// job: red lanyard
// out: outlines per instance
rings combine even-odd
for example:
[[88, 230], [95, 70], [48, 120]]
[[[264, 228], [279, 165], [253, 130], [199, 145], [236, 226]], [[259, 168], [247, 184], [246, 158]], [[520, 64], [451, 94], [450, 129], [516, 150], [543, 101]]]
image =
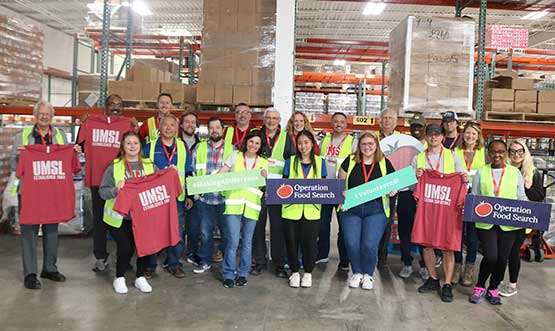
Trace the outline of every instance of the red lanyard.
[[[253, 163], [251, 167], [251, 170], [254, 169], [257, 163], [258, 157], [258, 155], [256, 155], [256, 156]], [[247, 170], [246, 157], [244, 153], [243, 155], [243, 162], [245, 170]]]
[[463, 152], [465, 163], [467, 167], [467, 169], [470, 173], [472, 162], [471, 160], [470, 163], [467, 157], [467, 151], [465, 150], [463, 150]]
[[47, 141], [46, 137], [47, 135], [49, 137], [52, 142], [52, 131], [50, 126], [49, 125], [48, 131], [46, 136], [44, 136], [43, 136], [38, 128], [35, 128], [35, 130], [39, 135], [40, 136], [42, 145], [46, 145], [48, 141]]
[[271, 140], [268, 136], [267, 133], [265, 136], [268, 148], [269, 148], [271, 155], [274, 145], [275, 147], [275, 144], [278, 140], [281, 134], [281, 132], [279, 132], [276, 139], [274, 140], [274, 144], [271, 144]]
[[[459, 137], [459, 135], [457, 135], [453, 140], [449, 146], [449, 150], [450, 148], [451, 150], [457, 141]], [[445, 142], [446, 138], [444, 136], [443, 142]]]
[[141, 170], [141, 164], [139, 161], [139, 166], [137, 171], [136, 172], [132, 170], [130, 163], [127, 159], [126, 162], [128, 169], [129, 172], [133, 178], [139, 177]]
[[292, 133], [291, 136], [293, 141], [294, 153], [296, 153], [297, 149], [296, 137], [294, 133]]
[[440, 166], [443, 152], [443, 146], [441, 146], [440, 154], [436, 165], [435, 167], [433, 166], [431, 161], [429, 157], [429, 152], [430, 151], [426, 150], [426, 158], [428, 163], [433, 170], [439, 171]]
[[366, 166], [363, 161], [361, 164], [363, 169], [364, 177], [364, 182], [367, 183], [372, 173], [376, 163], [374, 161], [371, 165], [369, 172], [367, 174]]
[[219, 159], [220, 154], [223, 146], [223, 142], [218, 148], [216, 155], [214, 152], [214, 147], [215, 146], [211, 145], [211, 149], [213, 157], [213, 162], [215, 167], [217, 167]]
[[501, 186], [504, 175], [505, 174], [506, 166], [503, 166], [503, 168], [499, 182], [499, 184], [496, 183], [493, 171], [493, 168], [491, 168], [491, 175], [493, 183], [494, 192], [495, 196], [497, 196], [499, 195], [499, 191]]
[[177, 148], [175, 141], [174, 139], [173, 147], [173, 151], [172, 149], [171, 156], [168, 152], [164, 143], [162, 141], [161, 144], [162, 146], [169, 164], [171, 164], [171, 162], [176, 152]]
[[333, 141], [333, 137], [331, 137], [330, 145], [329, 146], [327, 151], [327, 155], [331, 155], [333, 156], [338, 155], [341, 148], [347, 136], [346, 134], [341, 141], [337, 146], [334, 146], [331, 141]]
[[236, 142], [236, 146], [240, 149], [245, 138], [247, 133], [249, 130], [248, 128], [244, 131], [240, 140], [239, 139], [239, 128], [235, 127], [234, 129], [234, 133]]

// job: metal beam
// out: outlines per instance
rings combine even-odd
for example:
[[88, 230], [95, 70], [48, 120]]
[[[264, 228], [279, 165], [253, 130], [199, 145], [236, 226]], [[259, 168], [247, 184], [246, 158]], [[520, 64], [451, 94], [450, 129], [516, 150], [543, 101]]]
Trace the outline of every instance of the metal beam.
[[480, 0], [479, 25], [478, 52], [478, 63], [477, 61], [478, 69], [476, 103], [475, 109], [476, 113], [476, 119], [480, 120], [484, 117], [483, 114], [484, 82], [486, 75], [485, 50], [486, 29], [487, 18], [487, 0]]
[[100, 91], [98, 105], [104, 108], [107, 96], [108, 74], [109, 48], [109, 38], [111, 7], [110, 0], [104, 0], [103, 9], [102, 32], [102, 46], [100, 54]]
[[[551, 5], [518, 3], [508, 3], [487, 1], [486, 9], [490, 9], [514, 11], [541, 11], [545, 10], [551, 12], [555, 12], [555, 6]], [[453, 0], [382, 0], [387, 4], [410, 5], [419, 5], [436, 6], [453, 7], [455, 4]], [[468, 5], [467, 8], [481, 8], [481, 1], [474, 1]], [[368, 0], [333, 0], [337, 2], [368, 2]]]

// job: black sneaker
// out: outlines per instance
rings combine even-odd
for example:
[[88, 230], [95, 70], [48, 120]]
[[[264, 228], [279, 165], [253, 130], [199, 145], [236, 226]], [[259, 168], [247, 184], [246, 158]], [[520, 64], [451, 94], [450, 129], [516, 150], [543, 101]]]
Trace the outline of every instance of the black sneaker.
[[349, 270], [349, 263], [340, 262], [338, 266], [338, 270], [341, 271], [348, 272]]
[[429, 277], [422, 286], [419, 287], [418, 290], [419, 293], [428, 293], [432, 292], [437, 291], [441, 288], [440, 287], [439, 279], [434, 279], [430, 277]]
[[40, 275], [41, 278], [45, 278], [56, 282], [64, 282], [66, 279], [66, 277], [62, 274], [57, 271], [56, 272], [52, 272], [42, 271]]
[[252, 267], [250, 273], [252, 275], [256, 276], [262, 274], [264, 269], [267, 268], [263, 265], [257, 264], [253, 266]]
[[276, 277], [281, 278], [288, 278], [288, 276], [287, 272], [284, 267], [276, 267], [275, 273]]
[[452, 288], [451, 284], [444, 284], [440, 291], [439, 289], [438, 291], [442, 301], [445, 302], [451, 302], [453, 301], [453, 297]]
[[223, 282], [223, 286], [226, 288], [233, 288], [234, 286], [234, 280], [230, 279], [225, 279]]
[[247, 284], [248, 283], [246, 278], [244, 277], [238, 277], [235, 281], [235, 286], [240, 287], [246, 286]]
[[39, 289], [41, 288], [41, 284], [39, 280], [37, 278], [36, 274], [30, 274], [26, 276], [24, 280], [24, 286], [29, 289]]

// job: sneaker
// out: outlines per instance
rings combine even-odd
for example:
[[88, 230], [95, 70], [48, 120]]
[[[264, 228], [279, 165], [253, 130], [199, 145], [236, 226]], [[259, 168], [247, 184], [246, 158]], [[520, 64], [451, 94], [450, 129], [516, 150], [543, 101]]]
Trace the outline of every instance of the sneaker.
[[301, 287], [306, 288], [310, 288], [312, 285], [312, 277], [311, 273], [307, 273], [305, 272], [302, 278], [301, 283]]
[[440, 291], [439, 289], [438, 291], [442, 301], [445, 302], [452, 302], [453, 300], [452, 285], [450, 284], [444, 284]]
[[116, 293], [121, 294], [126, 294], [128, 291], [128, 287], [127, 289], [125, 278], [123, 277], [116, 277], [113, 282], [113, 287]]
[[186, 261], [196, 267], [197, 266], [201, 263], [201, 261], [200, 257], [197, 256], [199, 255], [193, 254], [189, 254]]
[[429, 278], [429, 274], [427, 268], [425, 267], [420, 267], [419, 270], [419, 274], [420, 276], [424, 281], [428, 279]]
[[287, 278], [288, 276], [287, 272], [284, 267], [276, 267], [275, 273], [276, 277], [281, 278]]
[[234, 286], [234, 280], [230, 279], [225, 279], [223, 282], [223, 286], [226, 288], [233, 288]]
[[145, 268], [144, 272], [144, 276], [146, 279], [150, 279], [154, 277], [155, 275], [155, 271], [151, 268]]
[[56, 272], [52, 272], [42, 271], [40, 275], [41, 278], [45, 278], [56, 282], [63, 282], [67, 279], [66, 278], [64, 275], [57, 271]]
[[509, 297], [514, 295], [518, 293], [518, 290], [515, 283], [514, 286], [510, 283], [504, 284], [506, 283], [502, 283], [498, 290], [499, 294], [504, 297]]
[[461, 275], [463, 271], [462, 266], [462, 264], [458, 263], [456, 263], [453, 270], [452, 278], [451, 283], [454, 285], [458, 284], [460, 279], [461, 279]]
[[401, 278], [405, 278], [405, 279], [410, 277], [413, 271], [412, 266], [408, 265], [410, 266], [404, 266], [400, 272], [399, 275]]
[[41, 284], [39, 280], [37, 278], [36, 274], [30, 274], [26, 276], [24, 280], [24, 286], [29, 289], [39, 289], [41, 288]]
[[248, 283], [247, 279], [244, 277], [238, 277], [235, 281], [235, 286], [240, 287], [246, 286]]
[[97, 259], [95, 263], [94, 267], [92, 270], [95, 272], [102, 272], [108, 269], [108, 257], [104, 258], [106, 259]]
[[359, 288], [361, 284], [363, 276], [359, 273], [356, 273], [352, 275], [348, 283], [350, 288]]
[[317, 260], [316, 260], [315, 264], [324, 264], [329, 262], [329, 257], [324, 257], [326, 258], [321, 258]]
[[144, 293], [148, 293], [152, 292], [152, 288], [145, 277], [140, 277], [136, 279], [134, 283], [135, 288], [139, 289], [140, 291]]
[[373, 288], [373, 281], [374, 283], [373, 277], [367, 274], [364, 274], [362, 281], [362, 289], [367, 290], [372, 290]]
[[174, 268], [167, 268], [168, 272], [172, 275], [177, 278], [184, 278], [185, 276], [185, 274], [182, 268], [181, 267], [178, 267]]
[[343, 271], [349, 271], [349, 263], [342, 263], [340, 262], [338, 266], [338, 270]]
[[223, 261], [223, 252], [221, 250], [217, 250], [213, 255], [211, 261], [217, 263]]
[[487, 292], [485, 296], [486, 300], [492, 305], [500, 305], [502, 304], [501, 300], [499, 296], [499, 293], [497, 289], [493, 290], [487, 290]]
[[443, 262], [442, 257], [441, 255], [438, 255], [436, 256], [435, 267], [438, 268], [442, 265]]
[[475, 286], [473, 292], [473, 293], [469, 298], [469, 302], [476, 304], [480, 304], [485, 295], [486, 291], [486, 289], [481, 287]]
[[199, 274], [203, 273], [211, 268], [211, 266], [207, 264], [201, 263], [203, 264], [201, 264], [193, 269], [193, 271], [194, 273]]
[[300, 287], [300, 273], [298, 272], [293, 272], [289, 278], [289, 286], [293, 288], [297, 288]]
[[466, 263], [465, 266], [463, 275], [460, 284], [463, 286], [471, 286], [474, 282], [474, 272], [475, 266], [474, 264]]
[[249, 273], [256, 276], [262, 274], [264, 269], [266, 269], [266, 267], [262, 265], [258, 264], [255, 264], [255, 265], [251, 267], [251, 271]]
[[419, 287], [418, 290], [419, 293], [429, 293], [440, 290], [440, 286], [439, 279], [434, 279], [430, 277], [429, 277], [422, 286]]

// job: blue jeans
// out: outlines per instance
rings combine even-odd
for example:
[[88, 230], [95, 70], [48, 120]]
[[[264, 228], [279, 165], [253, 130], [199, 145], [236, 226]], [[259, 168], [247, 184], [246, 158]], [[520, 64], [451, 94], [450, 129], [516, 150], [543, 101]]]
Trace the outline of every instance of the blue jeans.
[[[224, 227], [225, 231], [225, 236], [227, 239], [222, 267], [224, 279], [235, 279], [235, 274], [239, 277], [247, 278], [251, 268], [252, 244], [252, 240], [257, 221], [247, 218], [242, 215], [225, 215], [226, 226]], [[236, 255], [240, 240], [242, 241], [242, 245], [239, 265], [236, 267]]]
[[[330, 245], [330, 240], [331, 224], [333, 212], [337, 205], [322, 205], [321, 216], [318, 238], [318, 253], [317, 260], [329, 257]], [[342, 265], [348, 265], [349, 263], [347, 256], [347, 252], [345, 246], [342, 233], [342, 226], [340, 220], [339, 223], [339, 227], [337, 239], [337, 243], [339, 255], [340, 263]], [[338, 213], [337, 217], [339, 220], [340, 216]]]
[[195, 201], [192, 208], [186, 212], [185, 228], [186, 238], [187, 255], [198, 255], [199, 248], [200, 234], [200, 219], [199, 215], [197, 211], [198, 207], [197, 201]]
[[209, 205], [199, 200], [194, 203], [198, 204], [197, 212], [200, 219], [200, 240], [201, 244], [199, 250], [199, 255], [202, 264], [210, 265], [212, 256], [214, 252], [214, 242], [213, 238], [215, 221], [217, 223], [220, 229], [221, 239], [220, 249], [225, 253], [226, 239], [225, 223], [223, 215], [225, 207], [225, 203], [214, 205]]
[[[475, 227], [475, 223], [471, 222], [463, 222], [463, 237], [466, 237], [467, 250], [466, 261], [467, 263], [474, 264], [477, 256], [478, 242], [477, 232]], [[462, 240], [461, 242], [461, 251], [455, 251], [454, 253], [455, 259], [455, 263], [462, 264], [463, 260], [462, 249]]]
[[[172, 269], [182, 266], [180, 259], [183, 254], [184, 246], [183, 226], [184, 218], [184, 202], [177, 201], [178, 215], [178, 226], [179, 230], [180, 240], [175, 246], [169, 247], [165, 249], [167, 256], [163, 264], [164, 268], [166, 266]], [[157, 266], [157, 258], [159, 253], [148, 256], [148, 267], [154, 271]]]
[[347, 250], [347, 254], [352, 268], [353, 273], [367, 274], [372, 276], [374, 272], [377, 260], [378, 246], [388, 221], [383, 210], [381, 203], [374, 200], [355, 207], [342, 213], [340, 220], [342, 226], [343, 234]]

